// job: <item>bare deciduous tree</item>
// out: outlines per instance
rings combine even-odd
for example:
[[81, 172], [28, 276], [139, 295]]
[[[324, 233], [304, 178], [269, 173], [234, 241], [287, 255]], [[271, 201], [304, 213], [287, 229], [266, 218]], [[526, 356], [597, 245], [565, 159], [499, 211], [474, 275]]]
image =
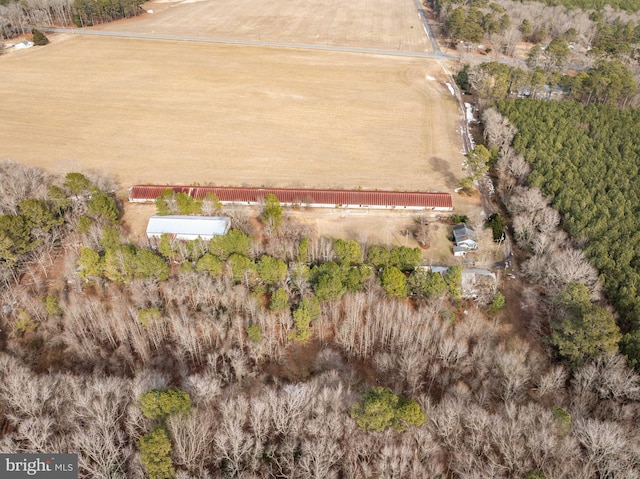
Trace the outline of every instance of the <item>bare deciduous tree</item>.
[[498, 111], [493, 108], [489, 108], [484, 111], [482, 115], [482, 119], [484, 126], [484, 137], [490, 147], [497, 147], [503, 150], [511, 145], [517, 129], [511, 124], [507, 118], [501, 115]]
[[174, 463], [192, 472], [198, 474], [206, 470], [208, 459], [208, 452], [213, 440], [212, 433], [212, 428], [215, 424], [215, 420], [211, 414], [199, 408], [193, 411], [190, 415], [174, 415], [169, 417], [167, 421], [168, 429], [171, 435], [173, 445]]

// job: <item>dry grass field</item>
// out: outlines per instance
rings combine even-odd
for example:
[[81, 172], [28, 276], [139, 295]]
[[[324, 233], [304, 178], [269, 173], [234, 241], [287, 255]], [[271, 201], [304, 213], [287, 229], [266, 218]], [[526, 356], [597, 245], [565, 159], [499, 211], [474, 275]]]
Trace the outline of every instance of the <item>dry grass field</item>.
[[427, 60], [369, 55], [120, 38], [72, 37], [42, 48], [17, 52], [0, 59], [0, 119], [0, 157], [57, 169], [101, 168], [113, 172], [124, 186], [139, 182], [212, 183], [216, 184], [450, 190], [462, 176], [457, 104], [444, 85], [439, 64]]
[[154, 11], [139, 18], [98, 26], [102, 30], [232, 39], [347, 46], [412, 51], [430, 51], [430, 47], [418, 17], [414, 0], [354, 0], [347, 2], [336, 0], [322, 0], [311, 2], [304, 0], [277, 0], [258, 4], [249, 0], [157, 0], [145, 4], [143, 9]]

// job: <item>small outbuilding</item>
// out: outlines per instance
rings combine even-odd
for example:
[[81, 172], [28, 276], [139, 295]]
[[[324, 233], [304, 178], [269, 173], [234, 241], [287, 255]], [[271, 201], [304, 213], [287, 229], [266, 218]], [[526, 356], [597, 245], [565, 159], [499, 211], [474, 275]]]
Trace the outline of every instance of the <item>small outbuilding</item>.
[[224, 217], [198, 216], [176, 215], [169, 215], [165, 216], [155, 215], [150, 218], [146, 232], [148, 238], [159, 238], [161, 235], [166, 234], [181, 240], [194, 240], [199, 238], [203, 240], [209, 240], [216, 236], [220, 236], [225, 234], [229, 231], [230, 225], [230, 217]]
[[[462, 298], [474, 299], [483, 304], [487, 304], [495, 294], [497, 290], [498, 280], [497, 275], [490, 270], [478, 268], [463, 268], [461, 274], [461, 282]], [[430, 266], [431, 272], [438, 273], [444, 276], [450, 268], [446, 266]]]
[[467, 253], [468, 249], [464, 247], [458, 246], [454, 246], [453, 248], [453, 252], [454, 256], [458, 257], [463, 256]]
[[462, 272], [461, 287], [464, 298], [471, 298], [475, 299], [482, 304], [488, 304], [495, 294], [497, 290], [497, 278], [496, 274], [486, 269], [476, 268], [464, 268]]

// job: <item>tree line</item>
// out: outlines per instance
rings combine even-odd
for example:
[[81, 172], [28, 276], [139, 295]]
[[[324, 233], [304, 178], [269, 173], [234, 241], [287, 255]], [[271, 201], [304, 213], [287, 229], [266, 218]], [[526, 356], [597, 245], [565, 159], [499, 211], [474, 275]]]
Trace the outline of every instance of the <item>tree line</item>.
[[20, 1], [8, 0], [0, 3], [0, 39], [10, 39], [19, 35], [29, 34], [34, 27], [52, 26], [71, 26], [84, 27], [139, 15], [142, 11], [142, 0], [34, 0]]
[[482, 108], [489, 106], [498, 101], [512, 98], [549, 99], [575, 99], [586, 105], [595, 104], [604, 104], [624, 107], [636, 102], [638, 86], [630, 69], [618, 60], [606, 61], [602, 60], [592, 67], [575, 75], [567, 75], [538, 66], [528, 71], [524, 69], [495, 62], [490, 62], [472, 66], [464, 65], [456, 77], [456, 82], [465, 90], [470, 92], [473, 96], [475, 104]]

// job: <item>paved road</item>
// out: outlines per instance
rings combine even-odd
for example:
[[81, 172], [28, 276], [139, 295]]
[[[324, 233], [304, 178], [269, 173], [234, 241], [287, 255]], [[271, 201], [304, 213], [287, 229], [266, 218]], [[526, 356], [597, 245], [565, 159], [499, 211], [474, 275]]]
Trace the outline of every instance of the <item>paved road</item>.
[[[70, 28], [37, 27], [48, 33], [66, 33], [80, 35], [115, 37], [195, 42], [238, 45], [327, 51], [366, 54], [371, 54], [401, 57], [409, 57], [442, 60], [459, 60], [459, 56], [442, 52], [424, 14], [421, 5], [418, 13], [425, 29], [425, 33], [431, 42], [434, 51], [432, 53], [426, 52], [375, 49], [354, 47], [296, 43], [292, 43], [246, 40], [186, 36], [151, 34], [127, 32], [119, 32]], [[466, 62], [479, 63], [495, 61], [513, 66], [525, 66], [525, 62], [514, 59], [502, 59], [494, 60], [485, 56], [475, 55], [471, 58], [465, 58]], [[417, 6], [420, 0], [415, 0]]]
[[64, 33], [84, 35], [164, 40], [226, 44], [267, 47], [315, 50], [382, 55], [392, 56], [425, 58], [447, 60], [456, 59], [455, 56], [446, 54], [440, 51], [434, 53], [376, 49], [310, 44], [260, 41], [201, 37], [166, 35], [105, 31], [65, 28], [44, 27], [40, 29], [52, 33]]

